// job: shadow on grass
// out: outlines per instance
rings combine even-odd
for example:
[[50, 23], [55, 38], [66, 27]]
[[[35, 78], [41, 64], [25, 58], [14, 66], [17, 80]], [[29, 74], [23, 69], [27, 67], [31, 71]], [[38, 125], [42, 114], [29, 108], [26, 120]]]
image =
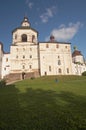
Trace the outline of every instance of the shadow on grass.
[[8, 87], [1, 90], [0, 95], [0, 130], [43, 130], [86, 130], [86, 97], [78, 96], [75, 95], [71, 93], [62, 91], [59, 95], [55, 92], [50, 90], [51, 91], [47, 91], [39, 89], [35, 90], [31, 88], [28, 88], [26, 92], [27, 93], [20, 93], [18, 89], [13, 85], [9, 85]]

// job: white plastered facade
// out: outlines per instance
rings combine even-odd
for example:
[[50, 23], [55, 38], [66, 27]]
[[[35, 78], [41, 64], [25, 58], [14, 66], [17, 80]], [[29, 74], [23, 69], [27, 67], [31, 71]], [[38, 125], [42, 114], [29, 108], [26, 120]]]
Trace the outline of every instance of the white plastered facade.
[[[83, 56], [73, 57], [73, 59], [72, 60], [71, 45], [72, 44], [63, 42], [64, 43], [54, 41], [42, 42], [38, 42], [38, 33], [36, 30], [32, 29], [28, 20], [28, 18], [24, 18], [23, 22], [22, 22], [21, 26], [13, 30], [12, 35], [12, 43], [10, 47], [10, 53], [7, 54], [3, 52], [2, 45], [1, 43], [0, 46], [0, 72], [1, 78], [3, 78], [7, 75], [11, 74], [20, 73], [20, 74], [24, 72], [24, 73], [39, 72], [39, 76], [50, 75], [81, 75], [82, 73], [82, 72], [86, 71], [86, 65], [85, 65], [83, 60]], [[78, 63], [78, 65], [74, 63], [75, 60], [80, 62], [84, 64], [80, 65]]]

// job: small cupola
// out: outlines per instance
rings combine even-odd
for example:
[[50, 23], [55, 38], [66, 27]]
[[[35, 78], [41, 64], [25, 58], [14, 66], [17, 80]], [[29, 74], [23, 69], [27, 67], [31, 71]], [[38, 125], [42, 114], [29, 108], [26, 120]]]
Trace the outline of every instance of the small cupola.
[[72, 57], [80, 56], [84, 56], [80, 53], [82, 52], [78, 50], [76, 46], [72, 47], [74, 48], [74, 52], [72, 53]]
[[30, 25], [30, 24], [27, 17], [24, 17], [24, 18], [21, 24], [22, 27], [29, 27]]
[[50, 37], [50, 42], [55, 42], [55, 38], [52, 34]]

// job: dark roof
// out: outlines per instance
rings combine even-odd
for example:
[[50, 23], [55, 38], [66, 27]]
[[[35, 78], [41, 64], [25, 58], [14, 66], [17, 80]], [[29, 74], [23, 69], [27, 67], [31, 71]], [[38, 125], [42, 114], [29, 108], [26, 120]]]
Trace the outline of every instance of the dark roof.
[[55, 44], [53, 43], [57, 44], [55, 43], [60, 44], [70, 44], [72, 43], [63, 42], [59, 42], [55, 41], [53, 42], [49, 41], [46, 41], [42, 42], [38, 42], [41, 43], [51, 43]]
[[36, 32], [37, 34], [38, 32], [36, 30], [30, 27], [26, 26], [27, 27], [23, 26], [25, 27], [21, 26], [22, 27], [18, 27], [13, 30], [12, 33], [16, 31], [18, 29], [27, 29], [25, 30], [30, 29]]
[[29, 18], [25, 16], [22, 22], [21, 21], [21, 25], [23, 22], [27, 22], [30, 23], [28, 19]]
[[81, 55], [82, 57], [81, 51], [76, 50], [72, 53], [72, 57], [78, 56]]

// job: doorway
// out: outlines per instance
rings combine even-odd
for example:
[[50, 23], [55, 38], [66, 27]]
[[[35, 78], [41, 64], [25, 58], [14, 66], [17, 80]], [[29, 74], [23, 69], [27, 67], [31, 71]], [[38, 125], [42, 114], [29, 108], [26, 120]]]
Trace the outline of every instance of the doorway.
[[22, 80], [26, 79], [25, 78], [25, 72], [22, 72]]

